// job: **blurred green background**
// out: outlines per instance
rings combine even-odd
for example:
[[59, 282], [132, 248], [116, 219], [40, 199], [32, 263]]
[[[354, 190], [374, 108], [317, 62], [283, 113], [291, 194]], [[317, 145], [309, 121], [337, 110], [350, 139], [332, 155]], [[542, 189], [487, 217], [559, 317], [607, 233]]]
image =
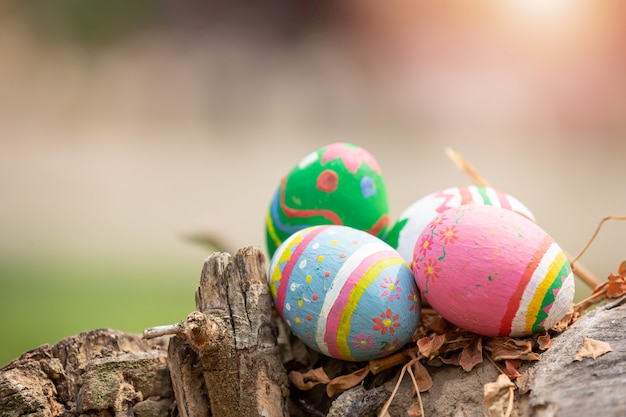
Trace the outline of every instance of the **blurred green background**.
[[[105, 326], [131, 332], [182, 320], [194, 307], [194, 294], [203, 262], [212, 250], [192, 243], [184, 237], [194, 233], [208, 234], [230, 252], [242, 246], [264, 247], [263, 223], [266, 207], [281, 177], [308, 152], [336, 140], [362, 145], [377, 158], [385, 176], [394, 218], [419, 197], [438, 189], [471, 182], [443, 154], [447, 145], [464, 154], [493, 185], [512, 193], [533, 211], [540, 225], [572, 254], [581, 249], [603, 215], [626, 214], [626, 57], [623, 53], [626, 42], [626, 4], [588, 0], [502, 1], [379, 2], [203, 1], [9, 1], [0, 4], [0, 366], [37, 345]], [[601, 279], [615, 271], [625, 256], [626, 223], [609, 223], [581, 261]], [[576, 297], [582, 298], [590, 290], [580, 283]]]

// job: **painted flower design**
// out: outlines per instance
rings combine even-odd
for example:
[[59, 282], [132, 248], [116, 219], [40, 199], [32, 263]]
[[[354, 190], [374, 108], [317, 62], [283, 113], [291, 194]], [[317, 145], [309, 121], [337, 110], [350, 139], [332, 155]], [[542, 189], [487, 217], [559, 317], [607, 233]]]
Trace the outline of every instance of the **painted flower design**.
[[453, 244], [459, 238], [458, 233], [457, 235], [458, 230], [456, 230], [456, 225], [449, 225], [441, 232], [440, 233], [440, 241], [443, 241], [444, 244]]
[[434, 231], [440, 224], [446, 220], [447, 220], [447, 216], [445, 215], [440, 214], [434, 219], [433, 219], [427, 227], [428, 228]]
[[399, 346], [400, 343], [398, 337], [395, 337], [393, 341], [389, 342], [387, 341], [383, 341], [380, 350], [384, 352], [392, 352], [396, 350]]
[[389, 301], [392, 302], [396, 299], [398, 300], [401, 298], [399, 293], [403, 290], [398, 284], [400, 279], [393, 279], [393, 277], [385, 277], [383, 282], [379, 285], [385, 289], [379, 294], [383, 297], [388, 297]]
[[417, 312], [419, 311], [420, 303], [420, 296], [419, 292], [416, 288], [412, 288], [409, 295], [407, 297], [408, 300], [412, 302], [412, 303], [409, 308], [409, 311]]
[[423, 236], [416, 248], [416, 249], [420, 255], [425, 256], [428, 251], [432, 250], [433, 236], [431, 235], [426, 235], [428, 236]]
[[359, 349], [363, 350], [370, 349], [374, 347], [374, 343], [373, 339], [371, 335], [367, 335], [367, 336], [363, 333], [358, 334], [360, 335], [356, 335], [353, 337], [352, 344], [354, 345], [355, 349]]
[[418, 272], [421, 268], [421, 264], [420, 263], [422, 262], [424, 258], [422, 257], [418, 258], [415, 258], [411, 263], [411, 270], [415, 272], [417, 270]]
[[441, 271], [441, 267], [437, 267], [437, 260], [430, 258], [425, 262], [423, 264], [425, 271], [426, 279], [434, 281], [439, 277], [438, 273]]
[[391, 335], [395, 335], [395, 328], [400, 327], [399, 314], [394, 315], [391, 309], [387, 308], [385, 312], [379, 315], [381, 316], [379, 317], [371, 319], [374, 323], [373, 329], [376, 331], [380, 331], [381, 335], [385, 335], [388, 331]]

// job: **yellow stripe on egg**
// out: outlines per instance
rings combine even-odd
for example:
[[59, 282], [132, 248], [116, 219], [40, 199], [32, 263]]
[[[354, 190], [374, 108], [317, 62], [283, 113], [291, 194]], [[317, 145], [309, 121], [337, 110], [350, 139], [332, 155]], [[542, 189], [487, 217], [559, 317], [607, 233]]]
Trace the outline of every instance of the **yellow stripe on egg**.
[[368, 286], [370, 286], [383, 270], [393, 265], [402, 264], [408, 266], [402, 258], [399, 257], [395, 258], [388, 258], [373, 265], [364, 275], [350, 293], [348, 303], [341, 315], [340, 324], [337, 334], [337, 343], [342, 356], [346, 358], [351, 358], [350, 350], [348, 342], [348, 338], [350, 333], [350, 321], [360, 299]]
[[567, 259], [562, 251], [557, 246], [558, 252], [554, 258], [547, 271], [542, 282], [537, 287], [533, 298], [529, 305], [526, 317], [526, 323], [525, 332], [528, 334], [532, 333], [533, 326], [536, 320], [544, 298], [554, 282], [554, 281], [558, 276], [563, 266]]
[[[525, 288], [518, 308], [510, 330], [511, 335], [519, 336], [528, 332], [528, 321], [529, 317], [528, 312], [536, 294], [536, 290], [546, 277], [546, 272], [549, 271], [551, 264], [561, 250], [556, 243], [552, 242], [545, 251], [541, 257], [541, 259], [534, 271], [532, 276]], [[532, 323], [529, 325], [532, 327]]]

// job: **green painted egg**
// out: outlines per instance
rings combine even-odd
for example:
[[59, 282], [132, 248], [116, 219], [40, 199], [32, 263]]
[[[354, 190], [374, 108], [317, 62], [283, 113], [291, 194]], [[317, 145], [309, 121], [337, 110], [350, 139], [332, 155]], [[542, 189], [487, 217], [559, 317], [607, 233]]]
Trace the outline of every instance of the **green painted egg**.
[[377, 161], [367, 150], [353, 144], [337, 142], [327, 145], [305, 156], [282, 180], [272, 199], [266, 218], [266, 240], [268, 252], [271, 257], [280, 244], [294, 233], [310, 226], [321, 225], [344, 225], [365, 231], [380, 238], [385, 236], [390, 222], [388, 198], [384, 179]]

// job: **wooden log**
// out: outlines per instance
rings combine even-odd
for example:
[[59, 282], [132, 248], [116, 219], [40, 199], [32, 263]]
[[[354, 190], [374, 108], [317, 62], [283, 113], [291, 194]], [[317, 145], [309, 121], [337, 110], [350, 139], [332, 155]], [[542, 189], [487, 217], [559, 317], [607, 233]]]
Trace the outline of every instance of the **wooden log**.
[[[553, 345], [541, 355], [539, 361], [525, 364], [520, 370], [522, 375], [515, 382], [512, 417], [562, 417], [595, 415], [599, 416], [622, 417], [626, 408], [626, 344], [626, 296], [598, 305], [565, 331], [552, 339]], [[459, 416], [480, 417], [492, 415], [501, 416], [506, 414], [491, 414], [485, 405], [483, 388], [486, 384], [496, 381], [499, 372], [490, 361], [484, 361], [470, 372], [466, 372], [455, 366], [428, 367], [434, 382], [430, 391], [421, 394], [424, 405], [425, 415], [429, 417], [444, 416]], [[406, 411], [416, 402], [411, 381], [405, 377], [389, 411], [390, 416], [406, 415]], [[609, 343], [613, 351], [594, 359], [574, 360], [574, 356], [582, 346], [584, 336]], [[385, 384], [389, 391], [394, 387], [395, 379]]]
[[168, 365], [170, 372], [173, 388], [180, 417], [210, 417], [211, 413], [202, 368], [197, 354], [187, 343], [184, 339], [174, 335], [170, 340], [168, 350]]
[[[552, 347], [542, 354], [541, 359], [532, 369], [533, 374], [527, 416], [572, 416], [576, 415], [619, 416], [626, 415], [626, 323], [626, 296], [598, 306], [554, 340]], [[594, 359], [590, 358], [578, 361], [573, 358], [581, 347], [585, 337], [609, 343], [613, 351]]]
[[[197, 294], [197, 310], [181, 323], [157, 328], [146, 333], [153, 336], [175, 333], [179, 336], [144, 340], [136, 335], [105, 329], [90, 331], [63, 340], [53, 346], [45, 345], [24, 354], [0, 370], [0, 416], [55, 417], [59, 416], [142, 417], [166, 417], [177, 415], [184, 417], [235, 416], [286, 416], [293, 411], [288, 404], [287, 378], [278, 353], [273, 313], [266, 280], [263, 255], [257, 250], [245, 247], [232, 258], [225, 254], [214, 254], [206, 260]], [[568, 329], [552, 339], [552, 346], [542, 354], [539, 361], [521, 368], [522, 376], [515, 381], [512, 416], [531, 417], [583, 415], [621, 416], [626, 408], [626, 338], [626, 296], [595, 307]], [[468, 373], [455, 366], [428, 367], [433, 380], [432, 389], [421, 394], [425, 416], [482, 416], [490, 414], [484, 402], [484, 384], [496, 381], [499, 371], [487, 360]], [[370, 415], [384, 392], [391, 392], [396, 382], [392, 368], [380, 384], [375, 382], [382, 373], [347, 393], [324, 402], [306, 401], [310, 406], [320, 405], [320, 410], [310, 410], [309, 415], [359, 415], [363, 413]], [[389, 410], [391, 416], [405, 415], [410, 408], [414, 415], [416, 399], [410, 378], [405, 378]], [[609, 343], [613, 351], [594, 359], [575, 360], [574, 356], [579, 350], [585, 337]], [[313, 391], [298, 392], [304, 396]]]
[[[201, 362], [212, 414], [218, 416], [287, 416], [288, 379], [280, 358], [272, 304], [267, 283], [264, 254], [258, 249], [247, 247], [238, 251], [232, 259], [226, 253], [214, 253], [205, 262], [196, 296], [196, 306], [198, 311], [191, 314], [182, 326], [175, 326], [180, 336], [184, 337], [197, 353]], [[179, 355], [178, 348], [172, 348], [170, 355]]]
[[53, 346], [45, 345], [24, 354], [0, 369], [0, 416], [19, 416], [40, 417], [86, 415], [101, 416], [139, 416], [168, 417], [174, 400], [166, 359], [167, 338], [151, 341], [142, 340], [140, 336], [106, 329], [98, 329], [64, 339]]

